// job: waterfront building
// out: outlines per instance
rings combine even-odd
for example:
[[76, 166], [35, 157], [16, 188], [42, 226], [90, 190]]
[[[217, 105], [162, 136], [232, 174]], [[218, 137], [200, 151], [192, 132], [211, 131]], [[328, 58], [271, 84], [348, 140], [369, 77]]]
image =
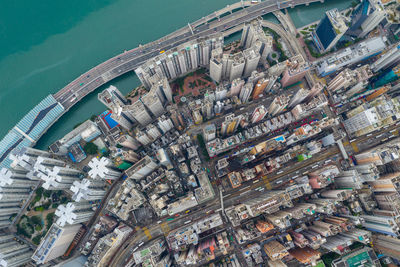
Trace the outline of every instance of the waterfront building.
[[88, 174], [92, 179], [107, 179], [114, 180], [118, 179], [121, 175], [121, 172], [116, 169], [113, 164], [111, 160], [105, 157], [103, 157], [99, 159], [95, 157], [88, 163], [88, 165], [91, 169]]
[[103, 103], [106, 107], [113, 111], [118, 109], [118, 108], [129, 104], [129, 102], [123, 95], [116, 87], [111, 85], [100, 93], [98, 95], [98, 100]]
[[6, 233], [2, 233], [0, 236], [0, 266], [9, 267], [18, 267], [23, 266], [31, 261], [31, 257], [33, 252], [29, 245], [24, 242], [20, 240], [15, 236], [11, 234]]
[[321, 53], [328, 51], [335, 46], [348, 29], [345, 19], [338, 10], [339, 9], [335, 8], [326, 12], [325, 17], [321, 20], [316, 28], [312, 34], [313, 40], [316, 46]]
[[300, 81], [305, 76], [307, 72], [310, 68], [309, 64], [304, 59], [302, 55], [296, 55], [286, 61], [286, 69], [281, 80], [282, 87], [286, 87], [296, 83]]
[[158, 164], [150, 157], [146, 156], [143, 158], [128, 169], [126, 170], [126, 174], [130, 179], [139, 180], [143, 178], [152, 172], [157, 168], [158, 168]]
[[241, 39], [241, 46], [246, 49], [252, 47], [256, 47], [261, 57], [260, 59], [263, 64], [271, 52], [272, 52], [273, 40], [272, 36], [266, 35], [263, 28], [262, 23], [262, 19], [256, 19], [244, 24]]
[[35, 251], [32, 256], [32, 260], [36, 262], [36, 264], [44, 264], [63, 255], [68, 248], [81, 227], [82, 226], [78, 224], [74, 225], [69, 225], [61, 227], [55, 223], [53, 223], [50, 228], [45, 237], [41, 241], [39, 245]]
[[167, 78], [164, 77], [160, 79], [152, 86], [150, 91], [154, 90], [157, 94], [164, 106], [168, 103], [171, 103], [172, 101], [172, 91]]
[[93, 210], [93, 206], [92, 202], [86, 201], [79, 202], [70, 202], [65, 205], [59, 205], [54, 213], [58, 217], [56, 223], [58, 226], [63, 227], [66, 225], [75, 225], [89, 221], [92, 216], [94, 215], [95, 211]]
[[147, 61], [136, 69], [135, 72], [144, 86], [149, 89], [156, 83], [159, 78], [165, 77], [169, 80], [174, 79], [190, 71], [195, 70], [200, 67], [209, 67], [211, 56], [211, 51], [219, 47], [223, 47], [223, 37], [221, 33], [215, 33], [206, 37], [202, 37], [186, 42], [155, 57]]

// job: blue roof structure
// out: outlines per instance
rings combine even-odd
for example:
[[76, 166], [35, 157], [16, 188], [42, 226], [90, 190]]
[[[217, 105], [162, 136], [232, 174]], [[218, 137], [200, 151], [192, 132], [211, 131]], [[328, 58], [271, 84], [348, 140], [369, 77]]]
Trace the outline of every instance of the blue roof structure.
[[38, 104], [13, 127], [10, 131], [0, 142], [0, 167], [10, 167], [11, 160], [8, 157], [13, 150], [28, 146], [33, 146], [38, 141], [41, 136], [64, 112], [64, 107], [59, 103], [55, 99], [52, 95], [49, 95]]

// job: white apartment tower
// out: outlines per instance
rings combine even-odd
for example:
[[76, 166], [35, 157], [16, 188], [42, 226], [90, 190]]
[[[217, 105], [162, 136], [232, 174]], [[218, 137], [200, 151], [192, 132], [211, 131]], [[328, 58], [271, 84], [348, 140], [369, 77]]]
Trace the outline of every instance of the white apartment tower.
[[103, 157], [99, 159], [97, 158], [93, 158], [88, 164], [88, 165], [91, 169], [88, 174], [92, 179], [105, 179], [116, 180], [121, 176], [121, 172], [115, 169], [113, 164], [111, 160], [105, 157]]

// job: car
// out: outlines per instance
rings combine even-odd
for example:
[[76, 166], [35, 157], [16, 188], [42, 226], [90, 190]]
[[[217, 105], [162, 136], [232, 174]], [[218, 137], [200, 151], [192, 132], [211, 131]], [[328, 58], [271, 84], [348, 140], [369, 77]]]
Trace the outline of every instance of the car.
[[175, 217], [179, 217], [180, 215], [179, 214], [175, 214]]
[[191, 210], [186, 210], [185, 213], [187, 214], [191, 212]]

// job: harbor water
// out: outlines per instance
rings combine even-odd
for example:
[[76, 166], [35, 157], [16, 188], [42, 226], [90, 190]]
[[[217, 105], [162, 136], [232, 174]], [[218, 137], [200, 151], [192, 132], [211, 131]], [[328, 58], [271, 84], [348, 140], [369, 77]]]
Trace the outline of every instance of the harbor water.
[[[23, 0], [21, 1], [3, 1], [0, 13], [0, 109], [1, 118], [0, 139], [4, 136], [30, 109], [50, 93], [54, 93], [89, 69], [111, 57], [124, 51], [157, 39], [204, 16], [238, 0], [175, 0], [171, 1], [155, 0], [114, 0], [60, 1], [49, 0], [33, 1]], [[105, 85], [76, 105], [56, 123], [48, 131], [37, 144], [38, 148], [45, 149], [50, 144], [67, 133], [77, 124], [87, 119], [92, 115], [100, 113], [106, 109], [97, 99], [97, 93], [104, 89]], [[342, 9], [349, 7], [351, 0], [325, 0], [325, 4], [317, 3], [288, 10], [297, 28], [320, 19], [326, 10], [336, 7]], [[135, 87], [139, 85], [139, 81], [133, 73], [129, 73], [110, 82], [126, 94]], [[240, 34], [236, 34], [228, 38], [229, 42], [240, 38]], [[276, 22], [273, 15], [269, 14], [264, 18]]]

